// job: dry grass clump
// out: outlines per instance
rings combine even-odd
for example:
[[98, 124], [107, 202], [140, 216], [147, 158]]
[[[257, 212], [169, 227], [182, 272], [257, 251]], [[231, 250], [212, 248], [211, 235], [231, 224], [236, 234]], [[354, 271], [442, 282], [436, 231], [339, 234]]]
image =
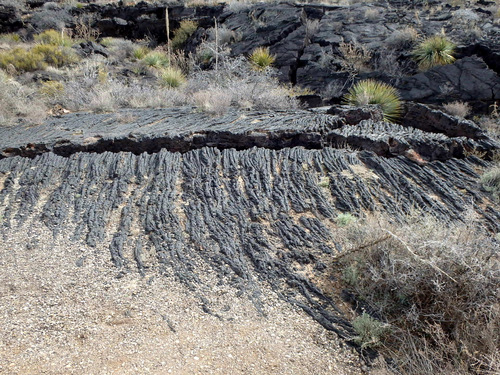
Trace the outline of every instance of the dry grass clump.
[[[264, 71], [256, 71], [244, 57], [234, 58], [225, 57], [220, 60], [218, 69], [193, 72], [189, 78], [185, 89], [186, 93], [192, 95], [197, 92], [208, 92], [213, 94], [215, 98], [212, 100], [224, 103], [228, 102], [228, 96], [231, 96], [231, 103], [237, 107], [245, 109], [291, 109], [296, 108], [300, 105], [297, 99], [290, 97], [288, 89], [279, 83], [273, 70], [269, 68]], [[216, 98], [224, 93], [223, 97], [216, 99]], [[202, 109], [207, 106], [201, 106]]]
[[400, 374], [491, 374], [500, 372], [500, 314], [499, 293], [500, 289], [499, 244], [494, 235], [481, 228], [472, 214], [466, 214], [465, 222], [445, 225], [432, 218], [421, 216], [410, 218], [408, 224], [394, 225], [380, 218], [369, 218], [344, 228], [346, 245], [350, 248], [338, 261], [340, 277], [366, 313], [381, 324], [374, 324], [366, 318], [362, 325], [363, 337], [358, 333], [357, 339], [363, 346], [376, 346], [387, 357], [393, 360], [393, 372]]
[[445, 112], [453, 116], [460, 118], [465, 118], [470, 114], [472, 109], [471, 108], [469, 104], [465, 102], [456, 101], [454, 102], [448, 103], [443, 105]]
[[[498, 202], [500, 202], [500, 159], [492, 167], [485, 171], [481, 178], [481, 182], [484, 189], [492, 194], [493, 198]], [[496, 156], [500, 157], [500, 154]]]
[[47, 109], [44, 103], [38, 98], [36, 90], [18, 83], [0, 70], [0, 126], [5, 126], [14, 125], [20, 119], [26, 120], [30, 123], [35, 124], [42, 122], [47, 115]]
[[362, 72], [366, 72], [370, 71], [369, 63], [372, 57], [371, 51], [365, 46], [355, 42], [346, 43], [342, 41], [339, 46], [339, 51], [343, 58], [342, 65], [343, 69], [348, 72], [352, 74], [356, 74]]
[[391, 47], [395, 48], [404, 49], [411, 48], [415, 43], [418, 39], [419, 35], [417, 30], [410, 26], [408, 26], [400, 30], [396, 30], [386, 39], [386, 43]]
[[202, 111], [215, 116], [220, 116], [227, 112], [227, 111], [231, 105], [232, 99], [232, 95], [224, 90], [218, 89], [213, 89], [211, 90], [201, 91], [193, 93], [193, 99], [196, 106]]

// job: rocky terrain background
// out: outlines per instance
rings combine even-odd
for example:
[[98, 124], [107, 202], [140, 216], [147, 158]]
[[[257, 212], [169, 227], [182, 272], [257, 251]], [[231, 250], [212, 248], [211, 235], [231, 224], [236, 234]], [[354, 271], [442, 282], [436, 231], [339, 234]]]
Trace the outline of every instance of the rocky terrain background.
[[[8, 2], [0, 5], [0, 33], [20, 35], [24, 44], [47, 29], [61, 30], [61, 35], [88, 36], [71, 47], [81, 60], [65, 67], [28, 71], [3, 69], [5, 87], [26, 97], [19, 107], [8, 101], [18, 95], [4, 89], [1, 110], [12, 109], [0, 128], [0, 195], [2, 288], [0, 292], [0, 373], [162, 373], [376, 374], [402, 371], [385, 351], [379, 358], [372, 341], [359, 342], [361, 334], [353, 320], [365, 311], [387, 324], [372, 305], [346, 290], [345, 273], [335, 271], [343, 256], [388, 240], [344, 223], [380, 215], [378, 227], [400, 226], [390, 246], [412, 239], [405, 226], [416, 217], [430, 217], [443, 228], [475, 223], [466, 229], [484, 248], [488, 273], [493, 307], [498, 271], [500, 216], [497, 193], [486, 187], [481, 177], [498, 163], [498, 127], [500, 29], [497, 3], [480, 0], [472, 4], [382, 2], [345, 4], [246, 3], [214, 4], [123, 4]], [[165, 53], [167, 7], [172, 39], [184, 20], [196, 21], [196, 26], [176, 55], [176, 63], [186, 69], [187, 83], [178, 88], [160, 86], [160, 73], [132, 55], [138, 45]], [[342, 104], [342, 98], [356, 81], [372, 77], [395, 86], [404, 102], [398, 123], [385, 122], [378, 106], [354, 107]], [[443, 32], [457, 44], [455, 63], [420, 71], [410, 52], [421, 37]], [[245, 58], [258, 46], [267, 46], [276, 58], [273, 69], [258, 73], [247, 67]], [[467, 373], [493, 373], [499, 364], [494, 339], [488, 352], [467, 362]], [[2, 51], [12, 51], [19, 41], [10, 35], [3, 39]], [[445, 105], [458, 101], [468, 111], [460, 115]], [[457, 277], [438, 268], [439, 275], [458, 284]], [[498, 327], [493, 319], [488, 329], [494, 337]]]

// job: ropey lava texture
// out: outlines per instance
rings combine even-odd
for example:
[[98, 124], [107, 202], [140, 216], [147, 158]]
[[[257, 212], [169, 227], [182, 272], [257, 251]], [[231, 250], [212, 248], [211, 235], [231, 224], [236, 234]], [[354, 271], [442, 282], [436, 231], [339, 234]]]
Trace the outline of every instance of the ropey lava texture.
[[[112, 232], [112, 238], [108, 244], [112, 260], [120, 272], [138, 271], [145, 274], [152, 265], [160, 263], [165, 273], [172, 275], [195, 290], [200, 288], [200, 272], [214, 271], [221, 280], [237, 288], [259, 307], [259, 291], [254, 280], [268, 282], [282, 298], [302, 308], [325, 327], [347, 337], [352, 333], [350, 325], [335, 305], [313, 281], [315, 276], [324, 276], [328, 259], [342, 251], [333, 234], [336, 216], [341, 213], [363, 214], [372, 211], [382, 211], [396, 220], [404, 220], [406, 214], [416, 210], [428, 213], [444, 221], [459, 219], [470, 206], [490, 228], [498, 230], [500, 214], [478, 183], [478, 170], [488, 164], [475, 156], [417, 162], [405, 154], [379, 155], [372, 150], [349, 151], [319, 144], [308, 149], [285, 143], [273, 148], [272, 137], [288, 139], [293, 128], [297, 140], [303, 134], [320, 134], [318, 128], [356, 129], [350, 125], [344, 125], [341, 117], [303, 111], [298, 115], [278, 113], [242, 114], [235, 112], [217, 120], [198, 113], [190, 116], [181, 110], [136, 111], [142, 125], [132, 134], [126, 124], [113, 122], [113, 115], [76, 114], [56, 119], [49, 125], [29, 130], [39, 150], [28, 157], [6, 155], [7, 144], [15, 146], [18, 141], [3, 134], [2, 148], [5, 156], [0, 162], [0, 206], [2, 210], [2, 231], [13, 231], [22, 223], [41, 220], [56, 236], [72, 234], [74, 242], [84, 241], [89, 246], [101, 245]], [[189, 137], [201, 122], [215, 144], [191, 142], [183, 152], [172, 152], [160, 147]], [[240, 139], [242, 145], [256, 132], [263, 136], [260, 147], [251, 144], [238, 150], [222, 143]], [[419, 130], [401, 131], [401, 140], [410, 144]], [[175, 118], [193, 121], [193, 129], [173, 126]], [[360, 130], [382, 125], [371, 120], [362, 120]], [[438, 143], [450, 139], [443, 134], [429, 133]], [[148, 142], [120, 143], [121, 138], [140, 140], [144, 138]], [[65, 150], [56, 156], [58, 137]], [[379, 131], [357, 130], [362, 134], [384, 134]], [[85, 152], [85, 146], [95, 147], [94, 152]], [[227, 127], [232, 117], [234, 130]]]

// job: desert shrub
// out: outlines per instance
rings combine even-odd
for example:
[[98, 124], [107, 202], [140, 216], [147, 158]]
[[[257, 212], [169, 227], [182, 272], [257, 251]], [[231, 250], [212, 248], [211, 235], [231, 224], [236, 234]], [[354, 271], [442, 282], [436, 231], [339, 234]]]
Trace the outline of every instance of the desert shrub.
[[341, 42], [339, 46], [339, 51], [342, 57], [342, 69], [352, 74], [356, 74], [360, 72], [365, 72], [370, 70], [369, 63], [372, 57], [371, 51], [366, 47], [360, 44], [353, 42], [347, 43]]
[[269, 67], [273, 64], [275, 60], [275, 56], [271, 54], [268, 47], [257, 47], [250, 56], [250, 60], [253, 66], [258, 70], [263, 70]]
[[99, 112], [106, 111], [112, 111], [118, 108], [152, 108], [176, 106], [186, 104], [188, 101], [187, 96], [178, 90], [171, 90], [152, 85], [135, 82], [128, 83], [115, 80], [111, 80], [103, 84], [99, 82], [98, 78], [89, 73], [86, 77], [84, 76], [73, 77], [73, 79], [65, 84], [64, 95], [59, 96], [58, 101], [63, 107], [74, 111], [87, 110]]
[[400, 30], [396, 30], [386, 39], [386, 43], [391, 47], [396, 48], [411, 48], [418, 39], [418, 34], [417, 30], [410, 26], [408, 26]]
[[171, 41], [171, 45], [173, 49], [181, 49], [184, 45], [190, 36], [196, 31], [198, 26], [196, 22], [189, 20], [182, 20], [179, 27], [174, 33], [174, 37]]
[[490, 192], [493, 196], [495, 200], [500, 201], [500, 165], [498, 162], [496, 165], [488, 170], [482, 175], [481, 180], [482, 185], [486, 191]]
[[43, 96], [50, 98], [56, 97], [56, 96], [61, 94], [64, 90], [64, 84], [58, 81], [46, 81], [41, 84], [41, 86], [38, 91]]
[[448, 103], [443, 105], [445, 112], [453, 116], [460, 117], [458, 118], [463, 118], [467, 117], [470, 113], [471, 112], [471, 108], [469, 104], [465, 102], [456, 101], [454, 102]]
[[40, 44], [34, 46], [31, 51], [35, 54], [39, 54], [43, 56], [43, 60], [48, 64], [55, 67], [60, 67], [74, 63], [78, 61], [78, 57], [71, 48], [65, 47], [49, 44]]
[[18, 47], [4, 52], [0, 52], [0, 68], [6, 69], [11, 66], [17, 71], [33, 71], [46, 68], [46, 64], [45, 59], [43, 54], [34, 52], [33, 50], [28, 50], [24, 48]]
[[168, 67], [170, 62], [169, 61], [168, 56], [164, 53], [160, 51], [151, 51], [153, 52], [149, 52], [146, 56], [144, 56], [142, 60], [147, 66], [155, 68], [163, 68]]
[[373, 318], [367, 313], [363, 312], [364, 313], [353, 320], [352, 325], [357, 335], [352, 339], [363, 348], [371, 347], [369, 348], [376, 348], [381, 345], [383, 339], [386, 335], [388, 331], [388, 327], [383, 323]]
[[196, 71], [191, 74], [184, 90], [188, 94], [193, 94], [200, 91], [222, 90], [229, 94], [232, 98], [232, 104], [240, 108], [249, 109], [290, 109], [297, 108], [299, 104], [298, 100], [289, 96], [289, 93], [286, 87], [281, 86], [276, 77], [276, 72], [269, 68], [264, 71], [258, 71], [251, 68], [244, 57], [233, 58], [225, 57], [219, 61], [219, 70], [212, 70]]
[[9, 44], [16, 44], [21, 42], [22, 40], [20, 36], [20, 35], [13, 33], [3, 33], [5, 34], [0, 34], [0, 42], [1, 42]]
[[[138, 58], [134, 56], [134, 52], [138, 47], [138, 45], [131, 41], [120, 38], [103, 38], [100, 42], [100, 44], [104, 45], [107, 49], [109, 61], [115, 61], [122, 64], [124, 60], [133, 57]], [[143, 58], [149, 52], [149, 49], [140, 56], [139, 60]]]
[[375, 9], [370, 8], [365, 11], [365, 18], [369, 21], [373, 22], [377, 21], [380, 17], [380, 12], [376, 9]]
[[418, 64], [420, 69], [426, 70], [436, 66], [451, 64], [456, 60], [453, 56], [456, 46], [443, 35], [436, 35], [423, 40], [413, 51], [413, 57]]
[[51, 29], [43, 32], [34, 36], [34, 40], [39, 43], [44, 44], [59, 46], [65, 46], [69, 47], [72, 45], [72, 41], [70, 37], [64, 35], [64, 32], [61, 32]]
[[161, 70], [159, 75], [160, 83], [164, 86], [172, 88], [176, 88], [180, 86], [185, 83], [186, 79], [185, 75], [184, 75], [180, 69], [173, 67], [168, 67]]
[[220, 116], [227, 112], [231, 105], [232, 98], [231, 94], [223, 90], [219, 89], [211, 89], [213, 90], [198, 91], [193, 94], [193, 99], [196, 106], [202, 111], [216, 116]]
[[93, 16], [87, 16], [85, 17], [79, 17], [76, 22], [75, 29], [75, 38], [80, 39], [86, 41], [96, 41], [99, 37], [100, 31], [92, 26], [93, 20]]
[[399, 118], [401, 111], [401, 104], [397, 90], [393, 87], [385, 83], [369, 79], [361, 81], [355, 84], [344, 97], [345, 102], [350, 105], [358, 106], [362, 106], [370, 104], [376, 104], [380, 106], [386, 121], [395, 121]]
[[500, 288], [498, 243], [494, 236], [483, 228], [473, 214], [465, 212], [464, 222], [444, 224], [434, 219], [420, 214], [408, 219], [406, 224], [392, 225], [381, 217], [367, 218], [343, 229], [345, 234], [345, 252], [339, 260], [339, 279], [372, 316], [387, 324], [391, 329], [377, 335], [380, 340], [371, 340], [368, 333], [363, 340], [361, 332], [378, 332], [376, 326], [370, 327], [372, 320], [364, 317], [360, 329], [358, 320], [353, 326], [360, 337], [356, 340], [361, 344], [373, 341], [383, 344], [377, 348], [393, 360], [395, 373], [412, 375], [423, 374], [492, 374], [500, 371], [500, 307], [498, 303], [498, 292]]
[[20, 119], [31, 124], [37, 124], [44, 120], [47, 115], [45, 103], [37, 97], [36, 90], [27, 86], [23, 86], [7, 75], [7, 74], [0, 70], [0, 99], [0, 126], [7, 126], [16, 124]]
[[216, 42], [216, 33], [217, 35], [217, 41], [220, 46], [224, 46], [230, 44], [238, 39], [238, 35], [233, 31], [224, 26], [217, 27], [217, 33], [214, 27], [207, 30], [208, 40], [210, 42]]
[[346, 226], [351, 224], [355, 222], [356, 221], [356, 217], [355, 217], [349, 213], [341, 213], [343, 214], [339, 214], [335, 219], [336, 224], [340, 226]]
[[45, 7], [40, 11], [34, 12], [31, 17], [30, 21], [33, 26], [35, 30], [39, 30], [41, 31], [51, 29], [60, 30], [72, 24], [73, 22], [73, 17], [70, 13], [68, 9], [56, 6], [55, 8]]

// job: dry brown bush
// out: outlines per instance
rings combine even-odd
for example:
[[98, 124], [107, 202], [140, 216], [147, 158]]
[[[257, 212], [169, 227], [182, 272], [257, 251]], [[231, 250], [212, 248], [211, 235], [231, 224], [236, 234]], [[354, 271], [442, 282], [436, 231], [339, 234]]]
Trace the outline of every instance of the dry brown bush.
[[339, 51], [341, 54], [343, 59], [342, 64], [344, 70], [352, 74], [356, 74], [362, 72], [366, 72], [370, 71], [369, 63], [371, 59], [372, 55], [368, 48], [358, 43], [354, 42], [347, 43], [341, 42], [339, 46]]
[[35, 124], [39, 123], [44, 120], [47, 115], [47, 108], [43, 101], [38, 94], [36, 89], [26, 86], [20, 84], [0, 70], [0, 99], [0, 126], [7, 126], [16, 124], [20, 120]]
[[462, 119], [468, 116], [471, 112], [471, 108], [469, 104], [465, 102], [456, 101], [454, 102], [448, 103], [443, 105], [444, 111], [451, 115]]
[[345, 228], [345, 244], [350, 250], [339, 259], [339, 276], [356, 299], [372, 317], [390, 325], [389, 333], [384, 337], [379, 351], [394, 361], [392, 372], [402, 374], [492, 374], [500, 372], [500, 311], [499, 296], [500, 288], [499, 243], [495, 236], [481, 227], [472, 214], [462, 223], [445, 225], [432, 218], [417, 216], [409, 219], [409, 224], [398, 225], [392, 224], [380, 217], [363, 220]]

